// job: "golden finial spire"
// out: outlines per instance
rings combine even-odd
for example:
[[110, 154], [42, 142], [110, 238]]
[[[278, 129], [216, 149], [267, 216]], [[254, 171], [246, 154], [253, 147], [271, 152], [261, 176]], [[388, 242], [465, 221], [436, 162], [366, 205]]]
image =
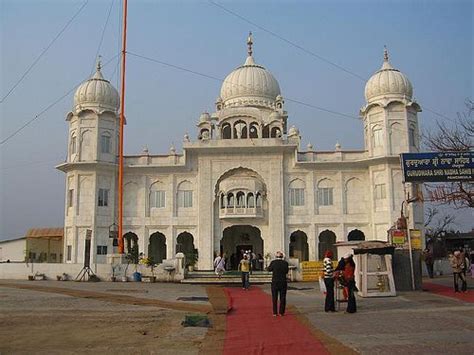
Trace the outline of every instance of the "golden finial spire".
[[252, 33], [250, 30], [249, 35], [247, 39], [248, 51], [248, 55], [251, 56], [252, 56], [253, 51], [252, 50], [253, 41], [252, 38]]
[[387, 47], [388, 46], [384, 45], [384, 61], [388, 62], [389, 61], [389, 57]]

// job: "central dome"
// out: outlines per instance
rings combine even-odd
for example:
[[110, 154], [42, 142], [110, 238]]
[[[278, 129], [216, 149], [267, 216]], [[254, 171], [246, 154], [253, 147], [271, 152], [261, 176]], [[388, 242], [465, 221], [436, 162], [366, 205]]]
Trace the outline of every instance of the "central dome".
[[249, 36], [249, 54], [244, 64], [233, 71], [226, 77], [222, 86], [220, 94], [224, 107], [235, 106], [246, 106], [251, 105], [271, 107], [275, 106], [276, 97], [281, 94], [279, 84], [272, 74], [260, 65], [256, 64], [252, 56], [251, 39]]

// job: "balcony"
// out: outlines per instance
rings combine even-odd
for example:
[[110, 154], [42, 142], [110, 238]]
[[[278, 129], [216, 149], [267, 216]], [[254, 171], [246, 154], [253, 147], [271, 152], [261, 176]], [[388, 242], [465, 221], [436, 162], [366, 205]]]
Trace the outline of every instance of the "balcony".
[[246, 207], [229, 206], [220, 208], [219, 213], [219, 218], [223, 219], [226, 218], [263, 218], [263, 211], [262, 207]]

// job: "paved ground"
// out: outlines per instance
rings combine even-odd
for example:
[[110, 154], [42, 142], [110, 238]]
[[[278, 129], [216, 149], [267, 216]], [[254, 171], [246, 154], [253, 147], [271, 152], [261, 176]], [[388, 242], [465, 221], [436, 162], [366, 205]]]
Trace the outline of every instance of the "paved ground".
[[[180, 325], [185, 315], [190, 313], [186, 305], [191, 305], [204, 313], [211, 308], [210, 303], [202, 299], [208, 295], [205, 286], [161, 283], [154, 284], [138, 283], [85, 283], [46, 281], [0, 281], [0, 354], [19, 353], [142, 353], [197, 354], [205, 341], [207, 328], [184, 328]], [[434, 354], [474, 354], [474, 304], [424, 292], [406, 292], [392, 298], [358, 298], [358, 314], [344, 314], [343, 310], [334, 314], [326, 314], [323, 310], [324, 296], [319, 292], [317, 283], [293, 283], [288, 293], [288, 302], [315, 327], [347, 346], [363, 354], [409, 354], [413, 353]], [[451, 286], [451, 278], [437, 278], [433, 281]], [[34, 287], [49, 288], [48, 292], [26, 289], [16, 287]], [[178, 301], [177, 297], [194, 297], [199, 297], [193, 301]], [[469, 279], [470, 292], [474, 292], [474, 280]], [[253, 287], [262, 287], [266, 292], [270, 291], [269, 285]]]

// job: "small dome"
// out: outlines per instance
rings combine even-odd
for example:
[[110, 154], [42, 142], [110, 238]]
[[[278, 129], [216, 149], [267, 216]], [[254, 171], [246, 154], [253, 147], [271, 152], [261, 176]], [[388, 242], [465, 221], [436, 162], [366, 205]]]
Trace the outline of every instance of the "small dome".
[[381, 69], [374, 74], [367, 82], [365, 88], [365, 97], [368, 102], [383, 95], [396, 95], [405, 96], [411, 99], [413, 94], [413, 90], [412, 85], [406, 76], [398, 70], [392, 67], [389, 62], [387, 49], [384, 50], [384, 61]]
[[244, 64], [233, 71], [226, 77], [221, 88], [220, 96], [223, 102], [224, 106], [239, 104], [252, 104], [270, 107], [274, 105], [276, 98], [280, 93], [280, 88], [278, 83], [274, 76], [262, 66], [255, 63], [252, 53], [252, 39], [250, 34], [247, 44], [249, 45], [248, 56]]
[[200, 116], [200, 122], [207, 122], [211, 120], [211, 117], [209, 113], [205, 112], [203, 112]]
[[102, 75], [100, 62], [98, 62], [95, 74], [89, 79], [80, 85], [77, 89], [74, 96], [74, 110], [79, 110], [88, 107], [100, 107], [114, 111], [119, 110], [119, 95], [117, 91]]
[[299, 136], [300, 133], [298, 127], [297, 129], [294, 125], [292, 126], [291, 127], [288, 132], [288, 137], [297, 136]]

